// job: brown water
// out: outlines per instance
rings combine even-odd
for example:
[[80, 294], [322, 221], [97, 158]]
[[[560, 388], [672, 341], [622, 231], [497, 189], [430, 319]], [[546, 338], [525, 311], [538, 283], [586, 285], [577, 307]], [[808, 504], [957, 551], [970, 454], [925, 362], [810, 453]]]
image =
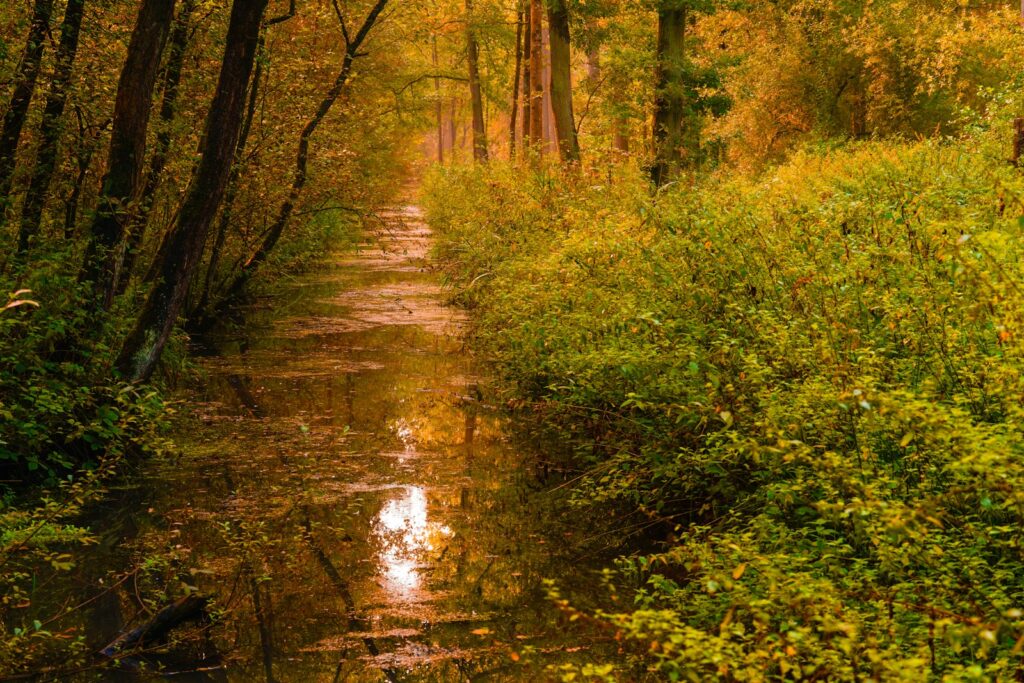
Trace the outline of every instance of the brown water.
[[166, 569], [213, 596], [225, 615], [206, 630], [207, 650], [219, 656], [186, 667], [211, 670], [203, 676], [230, 681], [541, 680], [558, 678], [547, 666], [593, 655], [595, 634], [575, 633], [544, 592], [543, 579], [551, 576], [585, 596], [597, 582], [581, 555], [582, 540], [597, 533], [566, 514], [555, 484], [538, 478], [539, 448], [514, 437], [503, 416], [486, 403], [487, 382], [463, 346], [463, 315], [443, 304], [438, 275], [428, 268], [429, 232], [413, 207], [386, 215], [385, 229], [354, 252], [327, 258], [327, 267], [296, 280], [266, 309], [248, 314], [243, 336], [222, 340], [218, 354], [201, 362], [207, 376], [201, 395], [188, 406], [198, 417], [180, 440], [183, 454], [151, 475], [145, 486], [154, 491], [133, 546], [138, 556], [162, 556]]

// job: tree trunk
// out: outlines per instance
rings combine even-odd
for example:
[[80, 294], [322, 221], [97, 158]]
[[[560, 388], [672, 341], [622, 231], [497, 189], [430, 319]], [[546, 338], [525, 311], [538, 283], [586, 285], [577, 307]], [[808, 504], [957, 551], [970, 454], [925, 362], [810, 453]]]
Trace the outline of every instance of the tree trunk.
[[455, 161], [456, 156], [457, 138], [457, 127], [456, 123], [457, 109], [458, 104], [457, 99], [453, 97], [450, 102], [449, 129], [449, 147], [450, 157], [452, 161]]
[[542, 21], [543, 4], [541, 0], [530, 0], [530, 106], [529, 141], [530, 145], [540, 151], [540, 146], [543, 140], [543, 78]]
[[79, 281], [94, 283], [94, 290], [101, 298], [102, 308], [109, 308], [117, 279], [117, 264], [116, 251], [120, 247], [132, 213], [132, 203], [136, 200], [145, 158], [146, 137], [155, 83], [162, 53], [173, 18], [174, 0], [143, 0], [129, 44], [126, 60], [119, 79], [107, 165], [97, 206], [90, 230], [90, 236]]
[[139, 211], [129, 227], [126, 246], [122, 255], [122, 261], [117, 267], [118, 276], [115, 293], [120, 294], [124, 292], [130, 280], [151, 212], [166, 163], [172, 139], [172, 126], [177, 108], [177, 102], [185, 55], [190, 37], [191, 17], [197, 0], [184, 0], [175, 20], [169, 41], [168, 57], [164, 72], [163, 89], [155, 149], [151, 158], [144, 186], [141, 192]]
[[524, 12], [520, 8], [517, 13], [515, 48], [515, 60], [511, 102], [511, 108], [509, 130], [509, 160], [514, 159], [516, 147], [517, 116], [519, 108], [519, 94], [522, 65], [523, 43], [523, 34]]
[[39, 149], [22, 210], [19, 232], [18, 253], [23, 254], [28, 250], [30, 241], [39, 232], [43, 208], [55, 168], [63, 118], [73, 66], [77, 52], [84, 9], [85, 0], [68, 0], [62, 25], [53, 78], [47, 95], [41, 124]]
[[[214, 239], [199, 301], [194, 310], [202, 312], [208, 305], [214, 289], [214, 280], [225, 241], [232, 219], [243, 167], [243, 158], [255, 116], [259, 97], [263, 70], [263, 61], [261, 58], [256, 65], [249, 91], [245, 117], [237, 145], [234, 160], [227, 185], [225, 198]], [[265, 47], [265, 33], [260, 38], [257, 55], [261, 54]]]
[[570, 38], [568, 14], [564, 0], [550, 0], [548, 7], [548, 16], [550, 31], [550, 44], [551, 66], [550, 89], [558, 147], [562, 160], [568, 163], [577, 163], [580, 159], [580, 151], [573, 112], [572, 101]]
[[303, 129], [300, 137], [292, 186], [265, 238], [257, 250], [242, 267], [241, 271], [228, 289], [219, 307], [230, 305], [238, 299], [248, 282], [266, 260], [284, 232], [307, 179], [310, 139], [341, 93], [348, 80], [354, 61], [360, 54], [359, 50], [389, 0], [377, 0], [354, 38], [347, 42], [341, 69], [331, 88], [321, 102], [316, 112]]
[[[439, 165], [444, 163], [444, 144], [442, 104], [440, 90], [440, 80], [439, 76], [435, 75], [433, 81], [434, 85], [435, 107], [436, 124], [437, 128], [437, 156]], [[439, 73], [439, 64], [437, 44], [437, 37], [435, 33], [432, 37], [432, 62], [435, 74]]]
[[135, 380], [145, 380], [150, 377], [172, 332], [183, 305], [193, 276], [199, 263], [209, 227], [222, 199], [236, 148], [245, 107], [246, 94], [261, 30], [261, 24], [267, 0], [233, 0], [220, 75], [207, 118], [201, 159], [172, 231], [158, 280], [145, 305], [135, 327], [123, 346], [116, 365], [123, 374]]
[[11, 195], [13, 176], [16, 165], [16, 157], [21, 135], [35, 88], [52, 12], [53, 0], [35, 0], [29, 32], [26, 45], [15, 75], [13, 90], [8, 109], [3, 119], [2, 131], [0, 131], [0, 225], [5, 223], [8, 210], [13, 203]]
[[79, 130], [74, 148], [76, 152], [77, 175], [69, 197], [65, 201], [64, 239], [69, 241], [73, 238], [76, 231], [78, 208], [82, 191], [94, 155], [99, 145], [103, 132], [113, 119], [108, 118], [92, 132], [91, 137], [86, 138], [90, 128], [84, 122], [80, 107], [75, 107]]
[[475, 162], [486, 162], [488, 158], [488, 152], [481, 91], [479, 69], [479, 52], [473, 24], [472, 0], [465, 0], [467, 41], [467, 59], [472, 118], [473, 142], [473, 154]]
[[523, 73], [521, 89], [522, 112], [521, 141], [524, 149], [529, 147], [531, 136], [530, 126], [532, 117], [532, 70], [531, 66], [532, 34], [532, 14], [529, 0], [524, 0], [525, 4], [523, 14], [523, 42], [521, 52], [523, 64]]
[[657, 58], [657, 76], [654, 119], [652, 133], [654, 152], [654, 164], [652, 168], [652, 180], [659, 187], [670, 181], [678, 172], [682, 160], [683, 130], [686, 108], [683, 78], [685, 59], [685, 40], [686, 10], [681, 8], [672, 0], [662, 0], [663, 4], [658, 13]]
[[545, 23], [542, 32], [542, 56], [543, 62], [542, 79], [543, 95], [542, 100], [543, 122], [543, 147], [546, 152], [559, 153], [555, 140], [554, 117], [552, 106], [550, 85], [551, 77], [550, 44], [549, 26]]

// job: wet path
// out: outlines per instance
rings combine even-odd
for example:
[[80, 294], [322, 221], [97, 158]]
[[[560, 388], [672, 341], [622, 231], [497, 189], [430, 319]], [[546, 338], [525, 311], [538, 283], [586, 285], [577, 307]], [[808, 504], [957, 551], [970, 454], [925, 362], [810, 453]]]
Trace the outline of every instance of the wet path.
[[528, 680], [554, 678], [542, 666], [565, 656], [564, 624], [543, 591], [542, 578], [556, 575], [570, 581], [583, 576], [568, 550], [579, 532], [547, 506], [552, 501], [530, 472], [534, 455], [512, 439], [502, 419], [481, 401], [481, 382], [462, 346], [460, 313], [442, 305], [438, 276], [426, 267], [429, 233], [414, 208], [386, 215], [384, 232], [350, 255], [334, 258], [327, 269], [302, 278], [275, 300], [274, 311], [255, 312], [245, 323], [245, 336], [224, 341], [221, 355], [202, 361], [209, 380], [197, 410], [201, 425], [183, 443], [184, 456], [157, 474], [155, 507], [165, 521], [162, 531], [138, 539], [149, 551], [160, 545], [200, 591], [212, 593], [227, 617], [213, 632], [229, 681]]

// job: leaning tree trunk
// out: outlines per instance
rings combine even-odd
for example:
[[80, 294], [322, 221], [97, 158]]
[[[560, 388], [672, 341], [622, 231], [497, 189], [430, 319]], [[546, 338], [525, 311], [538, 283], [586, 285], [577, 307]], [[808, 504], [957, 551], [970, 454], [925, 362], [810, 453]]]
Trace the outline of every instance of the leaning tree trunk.
[[276, 246], [286, 227], [308, 178], [309, 145], [311, 137], [341, 94], [348, 80], [355, 59], [361, 54], [359, 50], [389, 0], [377, 0], [354, 37], [348, 41], [346, 32], [346, 49], [341, 68], [331, 88], [321, 102], [313, 116], [307, 123], [300, 136], [292, 187], [280, 208], [276, 218], [256, 252], [247, 260], [219, 303], [217, 309], [232, 305], [241, 295], [248, 283]]
[[146, 137], [154, 88], [162, 51], [173, 19], [174, 0], [143, 0], [128, 48], [127, 57], [119, 79], [106, 173], [90, 230], [90, 236], [79, 281], [92, 282], [104, 308], [109, 308], [117, 279], [117, 263], [116, 252], [121, 243], [130, 220], [131, 205], [138, 197], [138, 189], [145, 157]]
[[488, 158], [488, 150], [484, 118], [479, 69], [479, 48], [473, 24], [472, 0], [465, 0], [466, 18], [468, 77], [471, 103], [473, 141], [473, 152], [474, 160], [478, 162], [486, 162]]
[[207, 117], [202, 157], [171, 234], [166, 255], [160, 268], [160, 275], [132, 332], [124, 344], [116, 364], [121, 373], [135, 380], [145, 380], [150, 377], [170, 336], [186, 298], [194, 274], [200, 261], [208, 230], [222, 199], [234, 156], [245, 107], [246, 92], [253, 66], [267, 0], [233, 0], [219, 80]]
[[683, 79], [683, 71], [685, 63], [685, 37], [686, 11], [672, 0], [664, 0], [658, 14], [657, 59], [657, 76], [654, 119], [652, 134], [654, 150], [654, 162], [651, 173], [655, 185], [660, 187], [671, 180], [678, 173], [682, 160], [683, 141], [686, 106]]
[[114, 294], [124, 293], [132, 275], [148, 222], [167, 161], [172, 139], [172, 125], [177, 109], [177, 103], [186, 52], [190, 38], [191, 17], [196, 5], [196, 0], [184, 0], [176, 18], [170, 35], [167, 62], [164, 68], [161, 104], [154, 151], [151, 157], [141, 196], [139, 209], [128, 228], [127, 243], [121, 256], [122, 260], [116, 267], [118, 275]]
[[220, 263], [220, 259], [230, 226], [233, 220], [234, 208], [241, 182], [242, 172], [244, 165], [244, 156], [259, 100], [264, 60], [260, 58], [265, 48], [265, 28], [257, 49], [258, 59], [249, 89], [245, 115], [235, 152], [235, 157], [228, 181], [223, 205], [214, 236], [199, 299], [193, 311], [203, 312], [208, 305], [213, 292], [214, 282]]
[[543, 77], [542, 20], [543, 6], [541, 0], [530, 0], [530, 105], [529, 140], [530, 146], [539, 151], [543, 140]]
[[0, 226], [5, 222], [7, 211], [12, 204], [11, 191], [17, 151], [38, 76], [53, 6], [53, 0], [35, 0], [27, 43], [15, 76], [13, 90], [8, 109], [4, 116], [2, 128], [0, 132]]
[[28, 250], [30, 241], [39, 232], [43, 210], [56, 165], [59, 139], [63, 128], [62, 123], [67, 100], [73, 65], [76, 57], [84, 10], [85, 0], [68, 0], [62, 24], [60, 40], [56, 55], [54, 74], [45, 102], [40, 131], [40, 144], [22, 210], [19, 232], [18, 253], [23, 254]]
[[512, 88], [511, 107], [509, 131], [509, 159], [514, 159], [516, 148], [517, 115], [519, 108], [519, 94], [522, 65], [523, 33], [524, 13], [521, 7], [517, 11], [514, 74]]
[[580, 151], [572, 104], [570, 36], [569, 29], [569, 18], [565, 0], [550, 0], [548, 7], [551, 67], [550, 80], [550, 89], [558, 147], [562, 160], [568, 163], [577, 163], [580, 159]]

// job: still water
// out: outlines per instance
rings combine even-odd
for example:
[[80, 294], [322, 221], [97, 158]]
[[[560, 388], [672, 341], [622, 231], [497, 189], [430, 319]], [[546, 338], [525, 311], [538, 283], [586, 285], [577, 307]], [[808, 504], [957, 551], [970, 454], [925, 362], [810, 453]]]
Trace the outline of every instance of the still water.
[[161, 556], [167, 571], [211, 596], [223, 616], [204, 629], [203, 657], [185, 667], [192, 679], [241, 681], [558, 680], [550, 665], [596, 656], [609, 636], [576, 629], [546, 596], [543, 579], [554, 578], [579, 599], [600, 590], [594, 568], [602, 564], [582, 550], [599, 528], [567, 513], [555, 481], [538, 478], [539, 448], [516, 436], [500, 412], [487, 404], [488, 383], [464, 347], [462, 314], [443, 305], [439, 277], [427, 264], [430, 234], [414, 207], [385, 214], [382, 228], [355, 251], [326, 258], [327, 266], [295, 281], [266, 308], [248, 313], [241, 335], [220, 339], [217, 354], [201, 360], [205, 387], [182, 408], [194, 414], [179, 441], [182, 454], [158, 468], [148, 481], [147, 522], [141, 525], [132, 544], [139, 558]]

